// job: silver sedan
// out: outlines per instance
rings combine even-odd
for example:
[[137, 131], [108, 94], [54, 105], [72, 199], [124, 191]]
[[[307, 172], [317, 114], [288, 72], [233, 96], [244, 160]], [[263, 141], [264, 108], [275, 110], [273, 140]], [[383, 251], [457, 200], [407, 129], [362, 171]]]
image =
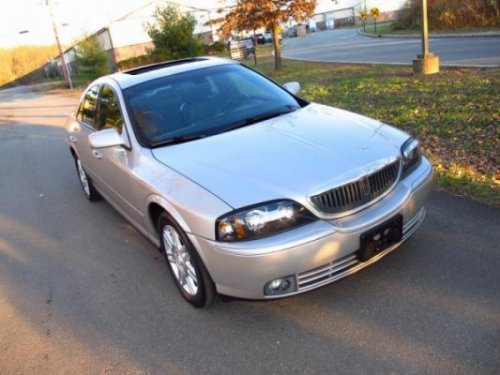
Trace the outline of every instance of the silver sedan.
[[88, 86], [77, 110], [67, 120], [67, 138], [85, 196], [91, 202], [103, 197], [144, 235], [163, 252], [174, 280], [182, 296], [195, 307], [211, 305], [219, 294], [248, 299], [269, 299], [286, 297], [314, 289], [356, 272], [379, 260], [396, 248], [420, 226], [426, 214], [424, 204], [431, 187], [432, 166], [420, 152], [418, 141], [401, 131], [375, 120], [342, 110], [308, 102], [297, 96], [301, 86], [294, 82], [281, 86], [237, 62], [211, 58], [195, 58], [142, 67], [100, 78]]

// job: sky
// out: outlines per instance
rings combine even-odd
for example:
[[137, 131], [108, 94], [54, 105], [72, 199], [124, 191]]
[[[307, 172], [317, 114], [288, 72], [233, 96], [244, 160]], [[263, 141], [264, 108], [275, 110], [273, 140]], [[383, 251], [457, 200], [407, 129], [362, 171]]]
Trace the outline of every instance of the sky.
[[[154, 2], [154, 0], [49, 0], [51, 1], [61, 43], [66, 46], [72, 45], [76, 40], [81, 39], [84, 35], [93, 33], [117, 19], [147, 4]], [[21, 44], [28, 44], [45, 45], [54, 44], [55, 40], [46, 0], [0, 0], [0, 48], [8, 48]], [[176, 2], [200, 8], [215, 10], [226, 5], [233, 4], [236, 0], [173, 0], [169, 2]], [[376, 3], [383, 12], [387, 8], [399, 7], [406, 0], [367, 0], [367, 3]], [[354, 3], [363, 3], [365, 0], [336, 0], [339, 7], [343, 4], [350, 6]], [[331, 4], [329, 0], [318, 0], [319, 3], [326, 2]]]
[[[112, 21], [144, 5], [153, 2], [150, 0], [51, 0], [58, 31], [62, 44], [69, 45], [87, 33], [92, 33], [107, 25]], [[0, 48], [7, 48], [22, 44], [29, 44], [46, 45], [55, 43], [53, 30], [45, 0], [0, 0]], [[180, 0], [180, 2], [205, 8], [210, 7], [216, 8], [219, 0], [205, 0], [201, 1], [189, 0]]]

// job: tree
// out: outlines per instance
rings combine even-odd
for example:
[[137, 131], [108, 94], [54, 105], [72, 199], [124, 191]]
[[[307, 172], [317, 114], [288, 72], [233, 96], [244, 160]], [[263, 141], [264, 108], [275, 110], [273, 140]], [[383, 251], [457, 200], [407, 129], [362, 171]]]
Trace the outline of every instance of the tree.
[[377, 19], [380, 15], [380, 12], [378, 8], [376, 7], [374, 7], [370, 9], [370, 17], [372, 17], [374, 21], [375, 31], [375, 35], [377, 32]]
[[106, 74], [109, 72], [108, 59], [106, 52], [102, 48], [96, 36], [92, 35], [93, 36], [86, 36], [76, 43], [76, 47], [77, 51], [76, 56], [76, 63], [80, 71], [88, 75], [90, 80]]
[[155, 22], [148, 22], [145, 27], [148, 34], [152, 40], [155, 47], [150, 53], [156, 58], [163, 60], [173, 60], [177, 59], [197, 56], [203, 54], [203, 42], [194, 36], [194, 29], [196, 25], [196, 20], [193, 15], [182, 13], [177, 5], [160, 5], [155, 8], [154, 16]]
[[229, 34], [231, 30], [243, 31], [246, 30], [254, 30], [262, 27], [266, 27], [272, 30], [275, 60], [275, 70], [278, 71], [282, 68], [281, 56], [280, 33], [280, 22], [285, 22], [292, 18], [299, 22], [312, 15], [316, 5], [316, 0], [240, 0], [235, 7], [227, 14], [222, 30]]
[[368, 17], [368, 13], [366, 11], [362, 10], [360, 11], [359, 12], [359, 18], [363, 23], [363, 31], [366, 31], [366, 21]]
[[[430, 29], [451, 29], [486, 27], [494, 27], [500, 25], [500, 2], [497, 0], [427, 0], [427, 10]], [[422, 17], [421, 12], [421, 0], [409, 0], [408, 6], [400, 18], [397, 23], [397, 29], [410, 29], [419, 28]]]

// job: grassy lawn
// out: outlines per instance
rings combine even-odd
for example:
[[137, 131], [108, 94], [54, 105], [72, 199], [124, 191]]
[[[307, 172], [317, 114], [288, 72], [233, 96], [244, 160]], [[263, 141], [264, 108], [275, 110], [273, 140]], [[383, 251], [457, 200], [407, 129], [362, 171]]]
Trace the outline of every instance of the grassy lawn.
[[[371, 33], [375, 34], [380, 35], [390, 34], [394, 33], [393, 29], [392, 28], [392, 22], [389, 22], [377, 23], [377, 32], [375, 33], [375, 26], [372, 22], [368, 22], [364, 30], [367, 33]], [[419, 31], [412, 32], [414, 31], [410, 32], [413, 33], [417, 34], [418, 32]], [[363, 30], [362, 26], [359, 26], [360, 30]]]
[[[270, 76], [279, 82], [298, 81], [302, 86], [301, 94], [305, 99], [350, 110], [382, 121], [402, 129], [417, 137], [421, 142], [425, 153], [433, 163], [437, 177], [437, 185], [454, 193], [464, 195], [500, 207], [500, 68], [490, 69], [446, 69], [435, 75], [427, 76], [414, 76], [411, 67], [300, 62], [283, 60], [284, 70], [279, 73], [273, 72], [274, 57], [270, 54], [270, 47], [259, 48], [257, 69]], [[254, 67], [253, 60], [246, 60], [249, 66]]]

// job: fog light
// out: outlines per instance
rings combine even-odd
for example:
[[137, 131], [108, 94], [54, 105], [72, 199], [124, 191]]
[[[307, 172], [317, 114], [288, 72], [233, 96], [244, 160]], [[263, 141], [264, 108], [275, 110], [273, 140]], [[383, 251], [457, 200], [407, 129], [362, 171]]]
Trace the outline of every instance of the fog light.
[[265, 295], [277, 295], [289, 293], [296, 291], [295, 283], [295, 279], [292, 275], [288, 277], [285, 277], [272, 280], [265, 285], [264, 292]]

